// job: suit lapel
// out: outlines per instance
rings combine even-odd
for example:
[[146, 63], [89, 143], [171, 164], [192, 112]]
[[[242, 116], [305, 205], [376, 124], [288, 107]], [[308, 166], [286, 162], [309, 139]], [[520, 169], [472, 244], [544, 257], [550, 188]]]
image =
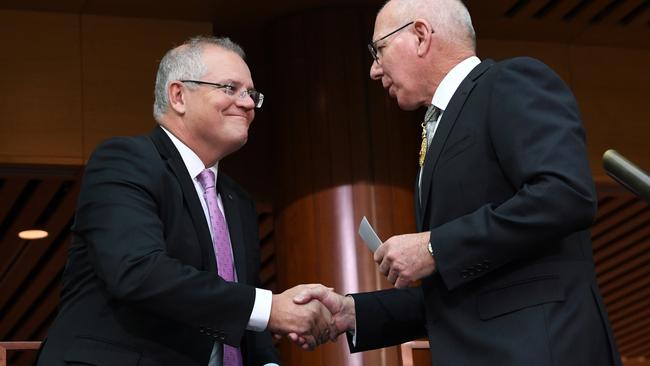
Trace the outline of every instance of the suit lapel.
[[220, 173], [217, 184], [217, 188], [220, 193], [223, 206], [228, 227], [233, 254], [233, 258], [237, 275], [237, 281], [241, 283], [247, 283], [245, 261], [245, 245], [243, 233], [242, 223], [239, 205], [240, 205], [238, 197], [234, 191], [226, 184], [222, 178], [222, 173]]
[[442, 116], [427, 154], [423, 168], [424, 169], [421, 186], [422, 202], [418, 226], [421, 230], [426, 227], [425, 223], [425, 219], [430, 208], [434, 202], [430, 202], [433, 176], [437, 163], [446, 141], [458, 117], [467, 98], [475, 85], [475, 81], [494, 63], [490, 60], [486, 60], [475, 67], [461, 83], [455, 92]]
[[191, 216], [194, 228], [197, 234], [202, 255], [202, 265], [204, 269], [216, 271], [216, 259], [213, 248], [212, 240], [201, 203], [197, 194], [195, 186], [179, 153], [169, 138], [161, 127], [156, 127], [150, 136], [156, 147], [165, 160], [180, 184], [183, 195]]

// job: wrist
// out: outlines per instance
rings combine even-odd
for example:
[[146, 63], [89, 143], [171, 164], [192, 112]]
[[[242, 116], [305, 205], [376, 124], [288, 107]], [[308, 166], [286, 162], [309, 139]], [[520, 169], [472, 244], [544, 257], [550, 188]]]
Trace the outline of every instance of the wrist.
[[354, 298], [350, 295], [346, 295], [344, 298], [344, 304], [343, 311], [345, 322], [344, 320], [345, 327], [345, 331], [354, 331], [356, 327], [356, 314], [355, 303]]

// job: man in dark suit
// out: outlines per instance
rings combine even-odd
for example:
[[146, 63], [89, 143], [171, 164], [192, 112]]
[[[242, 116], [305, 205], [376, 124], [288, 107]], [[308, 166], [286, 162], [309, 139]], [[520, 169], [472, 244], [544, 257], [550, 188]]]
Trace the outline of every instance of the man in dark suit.
[[307, 337], [311, 346], [329, 330], [330, 314], [317, 300], [303, 307], [290, 301], [298, 287], [277, 295], [259, 288], [259, 268], [260, 260], [256, 214], [252, 200], [235, 182], [217, 169], [219, 161], [245, 144], [256, 107], [262, 107], [263, 95], [253, 89], [253, 82], [241, 48], [227, 38], [197, 37], [168, 52], [161, 61], [156, 81], [154, 115], [159, 125], [149, 136], [115, 138], [102, 143], [92, 155], [86, 168], [73, 227], [73, 238], [64, 275], [60, 311], [51, 328], [39, 356], [38, 365], [190, 365], [205, 366], [276, 365], [280, 363], [268, 330], [280, 334], [296, 331]]
[[[584, 132], [576, 102], [568, 87], [545, 64], [531, 58], [516, 58], [501, 62], [481, 61], [475, 56], [475, 37], [469, 13], [460, 0], [390, 0], [378, 14], [370, 50], [374, 59], [370, 72], [371, 79], [380, 81], [402, 109], [411, 110], [427, 105], [423, 136], [421, 168], [416, 181], [415, 198], [417, 233], [391, 237], [373, 254], [380, 270], [397, 289], [342, 297], [323, 288], [306, 291], [296, 298], [297, 302], [317, 297], [329, 307], [340, 331], [352, 331], [349, 344], [353, 352], [389, 346], [422, 337], [429, 337], [432, 365], [478, 366], [620, 365], [620, 360], [595, 279], [589, 229], [596, 212], [596, 197], [586, 153]], [[419, 287], [406, 287], [418, 279], [422, 281]]]

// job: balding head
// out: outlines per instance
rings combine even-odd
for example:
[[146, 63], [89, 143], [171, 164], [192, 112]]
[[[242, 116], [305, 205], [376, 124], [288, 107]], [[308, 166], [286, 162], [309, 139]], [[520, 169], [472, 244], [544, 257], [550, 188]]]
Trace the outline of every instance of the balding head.
[[392, 22], [396, 24], [405, 23], [419, 18], [427, 20], [432, 26], [438, 37], [445, 39], [448, 43], [456, 45], [465, 49], [470, 50], [475, 53], [476, 45], [475, 32], [472, 23], [471, 17], [467, 9], [460, 0], [389, 0], [380, 11], [378, 16], [385, 16]]
[[370, 77], [375, 80], [380, 80], [390, 96], [396, 98], [401, 109], [410, 110], [429, 105], [440, 83], [451, 69], [467, 58], [475, 55], [475, 36], [468, 11], [460, 0], [391, 0], [385, 4], [377, 16], [374, 27], [372, 48], [375, 59], [370, 70]]

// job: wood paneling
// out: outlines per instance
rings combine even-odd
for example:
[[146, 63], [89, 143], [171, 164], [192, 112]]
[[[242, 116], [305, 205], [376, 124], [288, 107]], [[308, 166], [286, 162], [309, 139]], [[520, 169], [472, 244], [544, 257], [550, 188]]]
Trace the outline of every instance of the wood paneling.
[[538, 58], [554, 69], [571, 88], [579, 104], [587, 136], [587, 144], [590, 162], [593, 174], [598, 177], [605, 175], [602, 165], [602, 155], [607, 149], [614, 148], [643, 169], [650, 170], [650, 157], [647, 146], [650, 136], [650, 116], [647, 112], [647, 101], [650, 94], [650, 75], [647, 71], [647, 67], [650, 63], [650, 50], [640, 49], [578, 46], [565, 44], [494, 40], [479, 40], [479, 53], [482, 58], [493, 58], [497, 60], [523, 55], [527, 55]]
[[[410, 115], [400, 113], [401, 118], [391, 119], [398, 113], [395, 105], [385, 97], [381, 87], [367, 78], [370, 59], [364, 48], [372, 22], [371, 12], [349, 9], [339, 11], [309, 13], [287, 18], [274, 25], [270, 34], [270, 76], [272, 85], [275, 147], [274, 155], [276, 198], [274, 207], [279, 291], [300, 283], [320, 282], [333, 287], [343, 293], [374, 290], [386, 286], [376, 271], [371, 254], [356, 234], [356, 228], [362, 216], [368, 216], [384, 238], [392, 233], [410, 230], [414, 227], [411, 188], [417, 167], [418, 123], [404, 118]], [[398, 357], [395, 347], [351, 356], [342, 336], [338, 342], [308, 353], [285, 342], [280, 347], [285, 363], [289, 365], [379, 365], [396, 364]], [[304, 53], [304, 44], [317, 45], [318, 52]], [[328, 33], [318, 31], [328, 28]], [[337, 27], [327, 26], [336, 23]]]
[[594, 47], [572, 47], [571, 52], [571, 70], [572, 88], [580, 104], [584, 123], [587, 131], [589, 155], [594, 175], [602, 175], [601, 158], [605, 150], [612, 148], [616, 149], [634, 163], [646, 170], [650, 170], [650, 156], [648, 146], [650, 139], [650, 116], [647, 112], [648, 98], [650, 94], [650, 74], [647, 69], [650, 62], [650, 50]]
[[159, 61], [168, 49], [180, 44], [190, 36], [198, 34], [211, 34], [213, 28], [207, 23], [198, 23], [84, 15], [82, 18], [83, 102], [84, 135], [83, 148], [84, 159], [86, 159], [98, 143], [107, 138], [118, 135], [133, 135], [147, 133], [156, 125], [152, 113], [154, 81]]
[[3, 96], [0, 100], [1, 115], [0, 120], [0, 162], [21, 163], [62, 163], [81, 164], [81, 136], [82, 125], [81, 114], [80, 24], [78, 16], [68, 14], [30, 13], [0, 10], [0, 39], [2, 43], [2, 67], [0, 71], [0, 84], [3, 90]]
[[158, 61], [167, 50], [194, 34], [212, 34], [212, 24], [204, 22], [189, 22], [153, 19], [140, 19], [56, 13], [42, 13], [0, 10], [0, 37], [6, 50], [3, 54], [3, 67], [0, 71], [0, 84], [6, 92], [0, 101], [3, 114], [0, 118], [0, 163], [82, 164], [99, 141], [115, 135], [124, 135], [148, 132], [155, 124], [152, 116], [153, 88]]

